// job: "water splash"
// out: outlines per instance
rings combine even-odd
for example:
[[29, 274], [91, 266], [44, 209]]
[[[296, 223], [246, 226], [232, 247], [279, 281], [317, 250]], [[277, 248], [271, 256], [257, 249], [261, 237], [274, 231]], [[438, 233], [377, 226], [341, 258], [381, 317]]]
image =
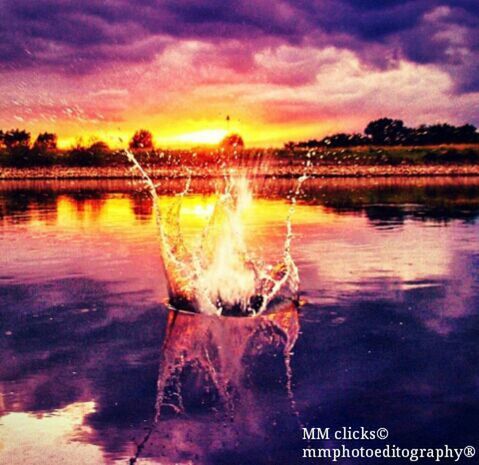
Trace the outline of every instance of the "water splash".
[[180, 217], [183, 197], [188, 193], [191, 179], [189, 175], [185, 188], [167, 208], [160, 207], [160, 200], [155, 183], [130, 151], [126, 151], [127, 157], [139, 172], [153, 200], [156, 222], [158, 229], [164, 269], [167, 280], [170, 303], [174, 308], [212, 315], [227, 315], [245, 316], [261, 314], [274, 304], [285, 299], [295, 299], [298, 291], [299, 280], [297, 268], [291, 255], [292, 229], [291, 222], [297, 198], [306, 176], [301, 177], [293, 194], [289, 213], [286, 219], [286, 231], [282, 257], [278, 263], [268, 264], [251, 253], [246, 244], [243, 217], [245, 210], [252, 201], [252, 196], [246, 176], [239, 176], [233, 171], [226, 173], [223, 191], [219, 195], [197, 247], [186, 244], [180, 224]]

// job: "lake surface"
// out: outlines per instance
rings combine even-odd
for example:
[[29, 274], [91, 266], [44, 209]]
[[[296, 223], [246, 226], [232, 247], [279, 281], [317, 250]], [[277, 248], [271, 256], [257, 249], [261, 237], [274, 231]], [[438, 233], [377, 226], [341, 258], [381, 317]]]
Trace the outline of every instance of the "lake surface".
[[[302, 426], [388, 428], [388, 443], [404, 447], [479, 446], [479, 178], [414, 179], [336, 179], [307, 181], [293, 219], [293, 256], [300, 270], [302, 307], [285, 306], [266, 318], [211, 318], [183, 314], [173, 323], [165, 303], [166, 291], [150, 198], [132, 181], [34, 181], [0, 182], [0, 464], [110, 464], [114, 463], [181, 464], [286, 465], [322, 461], [302, 459]], [[245, 219], [248, 241], [257, 254], [270, 261], [281, 257], [293, 180], [254, 180], [255, 200]], [[182, 220], [187, 235], [193, 236], [205, 223], [214, 203], [213, 187], [196, 181], [184, 202]], [[214, 371], [205, 370], [206, 351], [219, 361], [227, 379], [228, 403], [218, 394]], [[182, 183], [171, 181], [160, 187], [166, 198], [182, 190]], [[340, 464], [385, 463], [380, 460], [341, 459]], [[385, 441], [369, 441], [355, 446], [383, 446]], [[328, 446], [342, 444], [332, 438]]]

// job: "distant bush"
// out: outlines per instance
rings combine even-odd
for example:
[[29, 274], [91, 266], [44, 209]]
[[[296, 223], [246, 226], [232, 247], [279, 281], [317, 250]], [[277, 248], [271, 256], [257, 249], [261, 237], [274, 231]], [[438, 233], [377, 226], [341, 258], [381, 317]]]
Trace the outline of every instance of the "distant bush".
[[129, 143], [129, 148], [133, 150], [143, 149], [144, 150], [150, 150], [154, 149], [153, 137], [151, 132], [143, 129], [139, 129], [133, 136]]
[[239, 150], [244, 149], [245, 144], [244, 143], [243, 138], [238, 134], [233, 133], [226, 136], [223, 139], [220, 143], [220, 148], [227, 150], [235, 149]]
[[6, 148], [7, 150], [11, 150], [17, 148], [27, 148], [30, 146], [30, 142], [31, 134], [23, 130], [13, 129], [6, 132], [2, 132], [1, 137], [2, 143]]
[[67, 153], [66, 160], [67, 164], [74, 166], [99, 166], [104, 165], [106, 161], [106, 157], [110, 152], [108, 145], [102, 141], [98, 141], [86, 148], [82, 146], [78, 145], [72, 149]]
[[479, 134], [475, 126], [468, 124], [457, 126], [447, 124], [421, 125], [415, 128], [406, 127], [402, 120], [389, 118], [381, 118], [368, 123], [364, 131], [364, 135], [341, 133], [327, 136], [322, 139], [312, 139], [297, 143], [291, 142], [285, 143], [285, 148], [291, 150], [298, 148], [339, 147], [348, 147], [372, 144], [378, 146], [417, 146], [451, 144], [468, 144], [479, 143]]
[[53, 133], [44, 132], [39, 134], [36, 139], [33, 147], [37, 149], [38, 151], [43, 152], [48, 152], [53, 151], [57, 149], [57, 135]]
[[350, 147], [363, 145], [367, 145], [371, 143], [370, 139], [360, 134], [355, 134], [339, 133], [327, 137], [322, 140], [323, 144], [329, 147]]
[[32, 153], [29, 147], [21, 146], [18, 146], [7, 149], [8, 157], [8, 164], [15, 167], [26, 167], [34, 165], [34, 158]]
[[[50, 149], [56, 147], [56, 135], [47, 133], [40, 134], [32, 148], [30, 142], [31, 138], [30, 134], [24, 130], [14, 129], [9, 131], [1, 133], [1, 141], [6, 153], [5, 161], [7, 165], [18, 167], [45, 166], [52, 164], [54, 160], [54, 155]], [[55, 145], [52, 144], [54, 140]]]

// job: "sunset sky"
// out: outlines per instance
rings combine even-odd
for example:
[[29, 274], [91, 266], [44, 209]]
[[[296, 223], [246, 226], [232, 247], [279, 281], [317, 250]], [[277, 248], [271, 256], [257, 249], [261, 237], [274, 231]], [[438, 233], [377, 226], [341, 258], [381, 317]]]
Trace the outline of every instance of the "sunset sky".
[[73, 143], [77, 137], [97, 137], [118, 146], [140, 128], [151, 129], [158, 145], [168, 147], [192, 146], [220, 140], [226, 132], [225, 116], [231, 115], [231, 129], [240, 132], [248, 146], [280, 145], [289, 140], [302, 140], [341, 131], [362, 131], [369, 120], [383, 116], [401, 117], [409, 125], [439, 122], [479, 124], [479, 9], [477, 0], [381, 0], [240, 0], [233, 2], [222, 0], [0, 0], [0, 129], [25, 128], [35, 133], [47, 130], [57, 132], [62, 146]]

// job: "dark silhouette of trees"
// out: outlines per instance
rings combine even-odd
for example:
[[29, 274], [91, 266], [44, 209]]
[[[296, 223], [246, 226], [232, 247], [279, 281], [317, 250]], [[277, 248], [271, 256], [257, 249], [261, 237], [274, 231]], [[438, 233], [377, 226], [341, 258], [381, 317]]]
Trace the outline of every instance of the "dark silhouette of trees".
[[92, 143], [89, 147], [84, 147], [79, 144], [71, 150], [68, 156], [68, 164], [75, 166], [101, 166], [107, 162], [107, 157], [110, 151], [109, 145], [102, 141], [97, 141]]
[[[457, 126], [446, 123], [428, 125], [424, 124], [414, 128], [407, 127], [401, 119], [381, 118], [368, 123], [363, 134], [343, 132], [329, 135], [321, 139], [311, 139], [306, 141], [284, 143], [285, 150], [276, 153], [288, 156], [297, 151], [323, 149], [319, 158], [328, 163], [349, 160], [355, 163], [367, 162], [395, 164], [404, 163], [479, 163], [477, 145], [460, 147], [461, 144], [479, 144], [479, 134], [475, 126], [468, 124]], [[22, 167], [33, 166], [45, 166], [55, 163], [76, 166], [119, 166], [126, 162], [120, 152], [113, 150], [103, 141], [95, 141], [86, 146], [81, 140], [71, 150], [58, 150], [57, 145], [57, 135], [49, 132], [39, 133], [32, 145], [30, 132], [19, 129], [11, 129], [7, 131], [0, 130], [0, 164]], [[129, 144], [130, 149], [138, 150], [137, 154], [140, 159], [144, 158], [151, 162], [174, 167], [178, 167], [191, 158], [191, 152], [186, 150], [155, 154], [152, 133], [141, 128], [133, 136]], [[219, 150], [200, 153], [197, 158], [217, 163], [219, 157], [228, 158], [230, 154], [243, 149], [245, 145], [242, 137], [237, 133], [229, 133], [219, 144]], [[384, 148], [380, 146], [407, 146], [412, 146], [406, 150]], [[348, 149], [354, 147], [370, 145], [365, 149], [354, 151]], [[336, 148], [349, 148], [344, 150], [333, 150]], [[193, 158], [197, 156], [195, 151]]]
[[376, 145], [400, 145], [405, 143], [410, 135], [410, 129], [404, 126], [403, 120], [396, 120], [389, 118], [382, 118], [377, 120], [370, 122], [365, 129], [364, 133], [371, 138], [372, 143]]
[[458, 127], [448, 124], [421, 125], [416, 128], [407, 128], [401, 120], [393, 120], [389, 118], [381, 118], [381, 119], [370, 122], [365, 130], [365, 134], [371, 137], [371, 142], [376, 145], [433, 145], [463, 143], [475, 143], [479, 142], [479, 135], [475, 126], [468, 124]]
[[46, 132], [38, 134], [38, 135], [34, 143], [34, 148], [40, 151], [40, 152], [44, 152], [53, 151], [57, 149], [57, 135], [53, 133]]
[[473, 125], [469, 124], [457, 127], [449, 124], [437, 124], [433, 125], [422, 125], [415, 129], [411, 130], [410, 138], [408, 142], [412, 145], [435, 145], [455, 143], [472, 143], [479, 142], [479, 135]]
[[331, 147], [349, 147], [362, 145], [366, 145], [370, 143], [369, 139], [361, 134], [355, 134], [340, 133], [330, 136], [326, 137], [322, 139], [321, 144]]
[[23, 149], [15, 149], [15, 153], [11, 153], [12, 164], [19, 166], [42, 166], [51, 165], [54, 161], [54, 157], [57, 146], [57, 138], [56, 134], [45, 132], [39, 134], [31, 148], [27, 147]]
[[108, 144], [103, 141], [94, 141], [90, 146], [88, 150], [100, 154], [100, 155], [109, 153], [110, 151]]
[[152, 133], [147, 130], [141, 129], [136, 131], [129, 143], [129, 148], [133, 150], [142, 149], [149, 150], [154, 149], [153, 138]]
[[8, 153], [8, 163], [14, 166], [22, 167], [33, 164], [32, 155], [30, 148], [30, 133], [24, 130], [13, 129], [3, 133], [2, 138], [3, 145]]
[[474, 125], [470, 124], [466, 124], [456, 128], [456, 133], [458, 140], [464, 143], [470, 143], [479, 142], [479, 133], [477, 133], [477, 129]]
[[3, 143], [7, 149], [7, 150], [11, 150], [17, 148], [28, 148], [30, 144], [31, 134], [23, 130], [13, 129], [8, 131], [3, 134]]
[[293, 150], [295, 147], [296, 146], [295, 142], [291, 141], [288, 141], [290, 142], [284, 143], [284, 148], [287, 150]]
[[289, 149], [294, 148], [296, 147], [305, 149], [317, 148], [317, 147], [325, 145], [322, 140], [312, 139], [311, 139], [307, 141], [303, 141], [292, 145], [289, 142]]
[[290, 150], [297, 147], [298, 148], [309, 149], [319, 147], [350, 147], [371, 144], [381, 146], [418, 145], [464, 144], [475, 143], [479, 143], [479, 134], [475, 126], [468, 124], [460, 126], [455, 126], [448, 124], [421, 125], [416, 128], [410, 128], [404, 125], [403, 120], [388, 118], [380, 118], [369, 123], [364, 131], [364, 135], [360, 134], [354, 134], [340, 133], [328, 136], [320, 140], [314, 139], [297, 143], [291, 143], [285, 144], [285, 148]]
[[243, 140], [241, 136], [238, 134], [235, 133], [225, 136], [219, 145], [221, 149], [243, 149], [245, 145]]

